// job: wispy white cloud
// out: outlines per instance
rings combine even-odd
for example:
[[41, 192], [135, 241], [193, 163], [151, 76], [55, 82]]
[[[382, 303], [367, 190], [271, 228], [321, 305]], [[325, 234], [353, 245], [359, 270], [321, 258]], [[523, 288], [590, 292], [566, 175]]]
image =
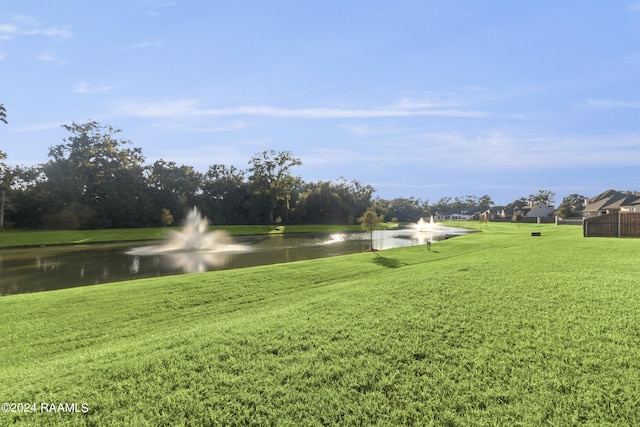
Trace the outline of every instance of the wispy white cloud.
[[489, 92], [485, 87], [474, 85], [468, 85], [454, 88], [448, 91], [434, 91], [430, 90], [415, 92], [401, 94], [399, 100], [391, 104], [392, 107], [407, 109], [428, 108], [426, 109], [447, 108], [459, 108], [479, 102], [483, 102], [496, 96], [496, 92]]
[[640, 1], [636, 1], [631, 3], [627, 6], [627, 10], [631, 11], [632, 12], [640, 12]]
[[154, 2], [154, 3], [150, 5], [152, 9], [147, 11], [146, 14], [152, 16], [156, 16], [160, 15], [160, 10], [166, 8], [175, 6], [177, 4], [174, 2], [169, 1], [167, 2]]
[[382, 129], [374, 128], [368, 125], [356, 125], [342, 124], [341, 127], [356, 135], [360, 135], [364, 136], [369, 135], [391, 135], [399, 133], [402, 130], [398, 129]]
[[640, 149], [640, 135], [606, 135], [599, 137], [548, 137], [524, 136], [498, 132], [488, 132], [479, 134], [435, 133], [416, 135], [411, 138], [399, 138], [391, 142], [385, 141], [376, 145], [369, 145], [364, 152], [354, 147], [334, 148], [327, 147], [313, 148], [304, 156], [305, 164], [329, 167], [338, 163], [364, 163], [375, 169], [411, 170], [418, 166], [424, 170], [439, 170], [444, 167], [466, 172], [503, 171], [506, 179], [512, 173], [517, 175], [526, 171], [540, 170], [616, 166], [640, 166], [640, 158], [637, 154]]
[[549, 136], [526, 136], [497, 132], [476, 135], [446, 134], [428, 134], [419, 136], [423, 143], [417, 146], [411, 157], [414, 161], [421, 161], [434, 167], [445, 164], [468, 169], [485, 170], [510, 170], [521, 171], [537, 169], [606, 166], [640, 166], [640, 157], [636, 156], [640, 148], [640, 135], [604, 135], [599, 137], [581, 136], [574, 137], [566, 136], [553, 137]]
[[140, 102], [133, 100], [123, 100], [118, 102], [113, 106], [116, 114], [127, 116], [150, 118], [170, 118], [179, 116], [183, 117], [190, 116], [203, 116], [202, 112], [198, 109], [196, 101], [192, 100], [163, 101], [161, 102]]
[[63, 122], [44, 122], [42, 123], [36, 123], [28, 125], [18, 127], [10, 129], [12, 132], [21, 133], [30, 133], [35, 132], [48, 131], [54, 129], [60, 129]]
[[58, 60], [57, 56], [49, 52], [40, 52], [36, 57], [37, 60], [45, 62], [53, 62]]
[[626, 101], [607, 99], [586, 99], [583, 103], [579, 104], [579, 107], [590, 109], [617, 109], [621, 108], [626, 109], [633, 109], [640, 108], [640, 101]]
[[0, 52], [0, 61], [4, 60], [7, 56], [6, 53], [2, 52]]
[[628, 65], [637, 66], [640, 62], [640, 53], [635, 52], [615, 59], [616, 63], [624, 65]]
[[452, 101], [437, 100], [427, 99], [419, 99], [404, 97], [403, 96], [400, 100], [390, 105], [395, 108], [404, 109], [412, 109], [435, 108], [450, 107], [456, 104]]
[[305, 165], [331, 165], [353, 163], [368, 163], [368, 162], [380, 160], [376, 155], [371, 153], [365, 154], [354, 149], [340, 148], [330, 148], [314, 147], [306, 154], [301, 156], [302, 163]]
[[0, 40], [9, 40], [15, 37], [15, 32], [16, 30], [14, 26], [6, 24], [2, 25], [0, 25]]
[[20, 36], [43, 36], [58, 39], [66, 39], [72, 37], [71, 27], [69, 25], [62, 27], [50, 27], [44, 26], [32, 17], [21, 15], [12, 15], [9, 23], [0, 24], [0, 40], [8, 40]]
[[250, 125], [245, 122], [237, 120], [222, 124], [209, 124], [193, 123], [192, 121], [176, 120], [178, 121], [169, 120], [155, 123], [148, 127], [155, 129], [174, 130], [184, 131], [194, 133], [213, 133], [232, 132], [246, 128]]
[[164, 44], [162, 41], [154, 40], [144, 40], [144, 41], [136, 43], [131, 44], [123, 47], [122, 49], [125, 50], [132, 50], [145, 49], [145, 48], [161, 46]]
[[82, 81], [77, 84], [73, 90], [73, 93], [84, 94], [106, 93], [111, 91], [113, 87], [107, 85], [97, 86], [93, 86], [88, 83], [84, 81]]
[[210, 166], [214, 164], [241, 165], [245, 165], [248, 159], [246, 145], [252, 146], [250, 142], [243, 145], [236, 144], [232, 145], [222, 144], [215, 145], [197, 146], [187, 149], [163, 149], [144, 151], [148, 155], [147, 161], [151, 163], [161, 158], [165, 159], [169, 159], [179, 164], [194, 166], [197, 170], [204, 171]]
[[414, 108], [393, 106], [380, 108], [362, 109], [315, 107], [309, 108], [285, 108], [266, 105], [257, 105], [221, 108], [201, 108], [195, 100], [184, 100], [157, 102], [141, 102], [133, 100], [123, 100], [116, 107], [117, 113], [130, 116], [149, 118], [155, 118], [181, 116], [190, 117], [241, 116], [259, 116], [277, 118], [322, 119], [336, 119], [394, 117], [429, 116], [454, 117], [486, 117], [487, 113], [479, 111], [470, 110], [439, 108]]

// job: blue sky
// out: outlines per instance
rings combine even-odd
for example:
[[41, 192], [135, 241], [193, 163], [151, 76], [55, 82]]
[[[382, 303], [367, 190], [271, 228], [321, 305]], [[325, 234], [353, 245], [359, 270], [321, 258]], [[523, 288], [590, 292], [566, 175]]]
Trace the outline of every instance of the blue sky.
[[592, 196], [610, 188], [640, 191], [640, 1], [417, 1], [339, 0], [317, 1], [241, 1], [119, 0], [111, 2], [71, 0], [3, 1], [0, 5], [0, 101], [7, 110], [9, 125], [0, 125], [0, 149], [8, 153], [10, 163], [31, 165], [47, 161], [48, 147], [62, 143], [66, 133], [60, 125], [94, 120], [122, 129], [121, 137], [142, 148], [149, 164], [160, 158], [204, 170], [218, 162], [244, 168], [252, 154], [268, 149], [292, 151], [304, 164], [293, 172], [307, 181], [353, 178], [375, 187], [380, 198], [414, 197], [435, 202], [442, 196], [489, 195], [500, 205], [547, 188], [557, 193], [556, 202], [572, 192]]

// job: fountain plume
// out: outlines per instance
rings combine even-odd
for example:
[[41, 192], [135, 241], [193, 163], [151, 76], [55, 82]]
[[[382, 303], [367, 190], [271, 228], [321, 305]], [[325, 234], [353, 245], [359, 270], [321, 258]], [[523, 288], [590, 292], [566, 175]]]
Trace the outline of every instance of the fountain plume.
[[439, 224], [435, 224], [434, 220], [433, 215], [432, 215], [429, 222], [427, 222], [421, 217], [418, 221], [416, 225], [416, 230], [420, 232], [424, 232], [435, 231], [433, 230], [441, 226], [437, 225]]
[[130, 255], [166, 255], [168, 261], [177, 266], [181, 266], [185, 272], [203, 272], [210, 266], [218, 267], [228, 263], [230, 253], [244, 252], [248, 249], [242, 245], [234, 244], [233, 239], [224, 231], [219, 230], [208, 232], [209, 223], [207, 219], [201, 216], [200, 212], [195, 207], [187, 216], [182, 231], [170, 230], [168, 238], [160, 245], [139, 247], [127, 252]]
[[170, 230], [170, 235], [166, 242], [163, 246], [169, 250], [180, 251], [206, 251], [223, 247], [232, 244], [232, 239], [225, 231], [218, 231], [208, 232], [208, 219], [202, 217], [195, 207], [187, 216], [183, 230], [181, 231]]

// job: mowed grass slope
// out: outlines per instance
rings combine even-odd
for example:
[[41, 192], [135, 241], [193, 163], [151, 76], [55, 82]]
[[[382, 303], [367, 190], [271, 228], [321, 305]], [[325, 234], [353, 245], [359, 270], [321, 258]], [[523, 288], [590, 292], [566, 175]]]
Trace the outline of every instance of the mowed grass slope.
[[[455, 425], [640, 425], [640, 239], [582, 239], [580, 228], [537, 225], [490, 224], [476, 233], [434, 244], [430, 253], [422, 246], [279, 265], [128, 282], [0, 298], [0, 402], [87, 402], [89, 413], [0, 413], [0, 421], [28, 425]], [[542, 231], [542, 237], [530, 237], [531, 230]]]

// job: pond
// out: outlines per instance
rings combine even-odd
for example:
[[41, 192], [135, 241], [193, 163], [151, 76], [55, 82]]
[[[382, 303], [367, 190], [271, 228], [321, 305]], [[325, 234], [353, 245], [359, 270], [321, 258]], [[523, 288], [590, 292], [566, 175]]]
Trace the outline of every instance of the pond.
[[[207, 252], [186, 252], [146, 255], [129, 254], [146, 243], [136, 242], [130, 243], [78, 245], [0, 250], [0, 295], [6, 295], [44, 291], [144, 278], [273, 264], [350, 254], [366, 251], [370, 245], [370, 235], [366, 232], [343, 232], [345, 233], [321, 234], [313, 233], [233, 237], [232, 250], [219, 250]], [[420, 232], [413, 230], [375, 231], [373, 244], [375, 249], [385, 249], [426, 244], [427, 240], [437, 241], [468, 232], [463, 229], [449, 228], [438, 233]]]

